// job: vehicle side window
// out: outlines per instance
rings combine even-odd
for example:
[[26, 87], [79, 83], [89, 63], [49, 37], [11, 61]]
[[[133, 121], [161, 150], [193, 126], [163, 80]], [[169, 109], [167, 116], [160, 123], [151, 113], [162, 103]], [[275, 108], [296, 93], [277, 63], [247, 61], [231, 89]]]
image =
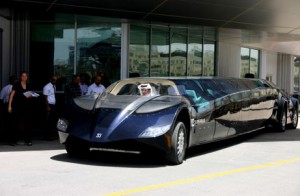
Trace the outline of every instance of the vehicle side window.
[[180, 93], [180, 94], [185, 96], [193, 102], [196, 106], [201, 103], [206, 101], [205, 96], [205, 95], [202, 88], [194, 81], [190, 80], [180, 80], [176, 82], [177, 86], [177, 87]]
[[127, 84], [123, 86], [117, 94], [118, 95], [134, 95], [138, 94], [138, 89], [136, 84]]
[[272, 88], [272, 86], [266, 82], [264, 81], [260, 81], [262, 82], [264, 87], [268, 88]]
[[263, 82], [257, 79], [253, 80], [255, 79], [248, 81], [252, 83], [252, 88], [250, 89], [259, 88], [265, 88], [266, 86]]
[[217, 85], [220, 86], [220, 87], [225, 94], [231, 94], [238, 91], [235, 86], [233, 86], [232, 82], [228, 81], [230, 80], [226, 80], [218, 79], [220, 80], [215, 80]]
[[167, 85], [162, 85], [160, 88], [160, 93], [159, 91], [160, 95], [177, 95], [177, 94], [173, 86]]
[[197, 81], [202, 88], [207, 100], [215, 99], [221, 97], [225, 95], [225, 94], [221, 88], [219, 84], [218, 86], [214, 80], [205, 80], [207, 79], [201, 80], [201, 79]]
[[173, 86], [169, 86], [171, 87], [168, 87], [168, 95], [178, 95], [175, 90]]
[[183, 95], [192, 95], [188, 93], [191, 93], [191, 91], [195, 91], [193, 92], [196, 93], [191, 96], [200, 97], [201, 95], [202, 90], [198, 87], [194, 81], [190, 80], [185, 80], [181, 81], [177, 81], [180, 82], [178, 85], [180, 93]]
[[177, 88], [180, 94], [182, 95], [186, 94], [186, 89], [184, 85], [179, 85], [181, 84], [177, 85]]

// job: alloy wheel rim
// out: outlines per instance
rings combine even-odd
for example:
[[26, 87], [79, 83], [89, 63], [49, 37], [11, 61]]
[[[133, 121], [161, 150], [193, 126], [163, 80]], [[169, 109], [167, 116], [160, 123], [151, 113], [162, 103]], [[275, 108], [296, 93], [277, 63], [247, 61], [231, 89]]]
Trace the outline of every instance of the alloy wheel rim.
[[177, 155], [179, 155], [183, 152], [184, 146], [184, 133], [182, 129], [180, 129], [180, 132], [178, 136], [177, 145]]
[[297, 120], [298, 116], [297, 112], [294, 112], [293, 121], [293, 125], [296, 126], [297, 124], [298, 118]]
[[286, 117], [285, 112], [281, 115], [283, 115], [282, 119], [282, 123], [281, 121], [282, 124], [283, 129], [284, 128], [286, 124]]

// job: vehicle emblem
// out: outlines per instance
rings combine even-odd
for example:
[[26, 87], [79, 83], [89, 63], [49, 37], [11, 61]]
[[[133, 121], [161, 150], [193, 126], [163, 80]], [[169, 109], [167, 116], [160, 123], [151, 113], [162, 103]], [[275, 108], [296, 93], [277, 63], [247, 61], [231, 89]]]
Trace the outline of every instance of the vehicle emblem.
[[101, 138], [102, 136], [102, 134], [101, 133], [97, 133], [96, 136], [96, 138]]

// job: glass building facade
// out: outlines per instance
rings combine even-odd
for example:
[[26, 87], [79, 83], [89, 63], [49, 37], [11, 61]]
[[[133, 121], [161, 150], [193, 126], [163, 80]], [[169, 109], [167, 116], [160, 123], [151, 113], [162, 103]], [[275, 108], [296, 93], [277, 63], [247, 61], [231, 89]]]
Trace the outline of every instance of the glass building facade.
[[113, 82], [120, 79], [120, 67], [121, 39], [121, 24], [120, 20], [106, 18], [86, 16], [61, 14], [57, 14], [54, 18], [54, 22], [31, 22], [31, 35], [30, 52], [31, 56], [30, 61], [30, 69], [31, 83], [36, 84], [35, 88], [42, 88], [37, 84], [44, 85], [43, 81], [49, 79], [45, 77], [44, 73], [52, 73], [58, 76], [59, 80], [59, 88], [62, 90], [66, 82], [69, 82], [73, 74], [85, 74], [90, 79], [100, 72], [105, 72]]
[[[122, 29], [123, 24], [121, 19], [106, 18], [101, 17], [69, 14], [56, 14], [51, 17], [43, 20], [33, 17], [30, 24], [30, 81], [33, 85], [35, 89], [42, 89], [42, 85], [46, 84], [51, 73], [57, 75], [59, 79], [58, 86], [58, 90], [63, 90], [64, 85], [69, 82], [73, 74], [85, 74], [90, 79], [100, 72], [105, 72], [109, 78], [111, 82], [121, 79], [121, 66], [127, 66], [128, 77], [133, 76], [215, 76], [216, 50], [215, 29], [206, 27], [193, 27], [159, 24], [150, 24], [126, 23], [129, 27], [128, 33]], [[128, 36], [128, 51], [121, 47], [122, 36]], [[121, 55], [125, 52], [128, 57], [128, 62], [121, 64]]]
[[216, 50], [215, 33], [214, 29], [195, 27], [174, 26], [153, 24], [145, 25], [131, 24], [130, 27], [129, 63], [129, 71], [132, 75], [147, 76], [215, 76], [215, 54]]
[[249, 73], [253, 74], [255, 78], [259, 78], [259, 64], [260, 54], [259, 50], [248, 48], [243, 48], [245, 47], [241, 48], [241, 72], [240, 77], [244, 77], [247, 73]]

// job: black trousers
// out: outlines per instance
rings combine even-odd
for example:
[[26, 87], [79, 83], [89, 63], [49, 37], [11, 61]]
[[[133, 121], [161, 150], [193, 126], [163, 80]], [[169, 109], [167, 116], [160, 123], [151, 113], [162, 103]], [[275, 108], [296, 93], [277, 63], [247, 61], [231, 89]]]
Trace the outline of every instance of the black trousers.
[[14, 143], [17, 142], [18, 139], [17, 134], [17, 129], [16, 116], [12, 113], [8, 113], [8, 103], [1, 103], [1, 119], [2, 123], [1, 130], [3, 130], [4, 140], [8, 142]]
[[43, 136], [48, 137], [49, 137], [53, 135], [54, 133], [53, 129], [54, 130], [56, 129], [57, 117], [57, 113], [56, 106], [52, 104], [49, 104], [51, 110], [46, 112], [46, 117], [45, 121], [46, 119], [45, 128], [45, 135]]
[[15, 129], [18, 136], [17, 135], [17, 139], [22, 139], [26, 142], [24, 143], [31, 143], [32, 141], [31, 132], [30, 128], [32, 117], [31, 113], [30, 108], [24, 107], [23, 108], [16, 110], [18, 111], [13, 112], [11, 117], [12, 121], [11, 125], [15, 128], [11, 128], [14, 129]]

